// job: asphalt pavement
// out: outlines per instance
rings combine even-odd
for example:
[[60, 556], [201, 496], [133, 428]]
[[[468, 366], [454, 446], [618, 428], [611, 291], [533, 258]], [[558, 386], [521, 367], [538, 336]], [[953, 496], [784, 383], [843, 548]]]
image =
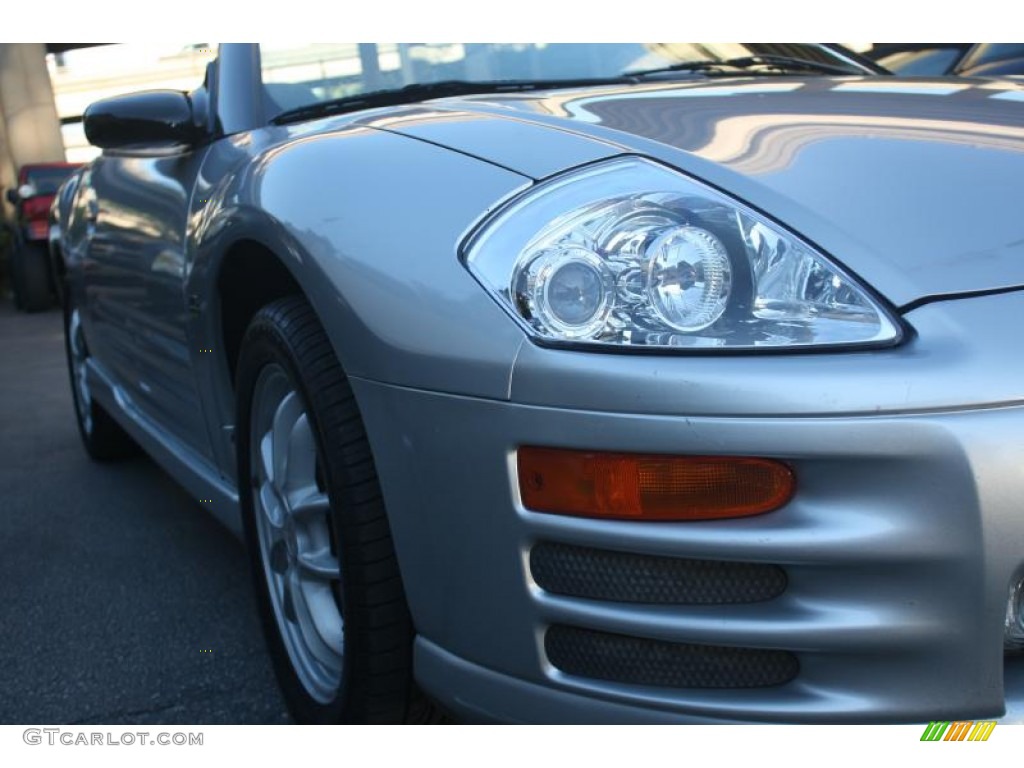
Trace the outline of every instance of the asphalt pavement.
[[76, 429], [64, 357], [61, 315], [57, 310], [35, 315], [15, 314], [8, 300], [0, 300], [0, 723], [88, 723], [145, 724], [282, 723], [289, 721], [264, 649], [242, 545], [151, 461], [142, 457], [115, 464], [94, 464], [85, 454]]

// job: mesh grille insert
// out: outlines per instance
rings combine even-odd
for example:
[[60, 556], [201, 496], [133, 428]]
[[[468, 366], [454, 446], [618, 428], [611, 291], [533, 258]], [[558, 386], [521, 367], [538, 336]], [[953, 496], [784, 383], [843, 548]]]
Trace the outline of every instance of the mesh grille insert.
[[549, 627], [545, 635], [545, 650], [552, 665], [566, 674], [627, 684], [675, 688], [716, 689], [760, 688], [781, 685], [793, 679], [799, 672], [799, 663], [793, 654], [783, 651], [726, 647], [666, 642], [559, 625]]
[[550, 593], [567, 596], [626, 603], [698, 605], [753, 603], [769, 600], [783, 593], [787, 584], [786, 574], [781, 568], [772, 565], [650, 556], [556, 543], [535, 544], [530, 553], [531, 573], [538, 586]]

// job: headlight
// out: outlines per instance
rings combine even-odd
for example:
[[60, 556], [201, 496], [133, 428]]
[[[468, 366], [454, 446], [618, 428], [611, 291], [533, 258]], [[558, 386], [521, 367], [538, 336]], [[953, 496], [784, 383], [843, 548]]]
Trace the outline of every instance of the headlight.
[[469, 270], [534, 337], [545, 342], [640, 348], [725, 349], [892, 344], [900, 339], [899, 324], [849, 274], [796, 236], [737, 201], [693, 179], [648, 160], [629, 158], [609, 161], [562, 177], [531, 190], [483, 227], [471, 241], [465, 258]]

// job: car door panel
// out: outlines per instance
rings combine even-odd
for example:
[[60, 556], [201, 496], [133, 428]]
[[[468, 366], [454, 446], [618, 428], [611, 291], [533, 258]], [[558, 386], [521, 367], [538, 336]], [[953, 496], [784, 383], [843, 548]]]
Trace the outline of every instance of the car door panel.
[[132, 402], [162, 429], [207, 459], [210, 455], [210, 443], [204, 413], [198, 395], [192, 362], [195, 351], [187, 332], [187, 306], [184, 293], [186, 228], [189, 206], [198, 171], [206, 151], [206, 147], [160, 156], [104, 155], [95, 164], [91, 181], [99, 203], [96, 227], [90, 243], [85, 282], [101, 361], [106, 364]]

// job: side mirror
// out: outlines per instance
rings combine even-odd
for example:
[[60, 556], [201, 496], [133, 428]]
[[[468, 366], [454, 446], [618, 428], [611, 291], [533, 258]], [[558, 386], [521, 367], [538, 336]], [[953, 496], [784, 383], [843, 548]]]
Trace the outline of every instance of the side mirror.
[[154, 90], [101, 100], [89, 106], [82, 117], [86, 137], [91, 144], [104, 149], [113, 148], [153, 149], [195, 144], [203, 134], [196, 124], [191, 99], [183, 92], [167, 90]]
[[18, 192], [14, 189], [8, 189], [5, 194], [6, 199], [12, 206], [16, 206], [19, 200]]

